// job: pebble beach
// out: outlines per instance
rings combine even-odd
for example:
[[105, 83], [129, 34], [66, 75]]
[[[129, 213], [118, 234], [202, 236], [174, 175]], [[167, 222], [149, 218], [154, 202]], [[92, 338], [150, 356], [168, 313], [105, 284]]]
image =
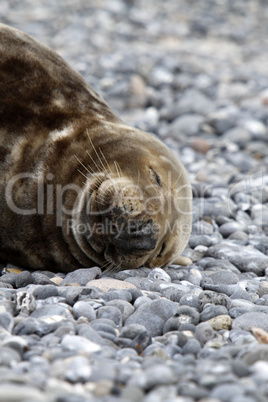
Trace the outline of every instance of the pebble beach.
[[189, 242], [182, 256], [182, 265], [171, 265], [165, 268], [125, 270], [106, 277], [98, 267], [77, 269], [69, 273], [20, 269], [9, 262], [1, 264], [0, 289], [0, 402], [266, 402], [268, 398], [268, 3], [264, 0], [165, 0], [125, 0], [65, 1], [3, 0], [0, 4], [0, 22], [22, 30], [57, 52], [99, 92], [119, 117], [127, 123], [157, 136], [174, 151], [187, 169], [193, 190], [193, 226]]

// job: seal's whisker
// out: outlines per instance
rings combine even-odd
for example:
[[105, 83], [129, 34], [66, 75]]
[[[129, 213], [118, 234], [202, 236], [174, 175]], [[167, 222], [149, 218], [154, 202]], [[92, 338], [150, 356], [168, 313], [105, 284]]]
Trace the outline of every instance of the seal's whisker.
[[121, 268], [121, 265], [123, 264], [119, 263], [118, 265], [114, 266], [115, 267], [111, 270], [111, 274], [115, 274], [119, 272]]
[[[74, 155], [77, 160], [81, 165], [91, 176], [96, 173], [91, 168], [90, 166], [86, 167], [79, 159], [76, 155]], [[91, 181], [90, 180], [83, 172], [82, 173], [80, 169], [77, 169], [79, 173], [87, 179], [87, 181]], [[103, 181], [99, 178], [96, 179], [96, 180], [98, 184], [101, 184], [102, 182]], [[91, 171], [89, 170], [90, 168], [91, 170]]]
[[118, 162], [116, 161], [115, 161], [118, 167], [120, 173], [120, 177], [124, 177], [123, 176], [122, 170]]
[[[109, 172], [104, 165], [99, 155], [99, 154], [96, 149], [89, 135], [88, 130], [86, 131], [90, 142], [93, 149], [103, 169], [107, 174], [107, 175], [111, 182], [113, 186], [117, 187], [117, 191], [118, 189], [118, 188], [116, 184], [112, 178], [111, 177]], [[104, 156], [101, 150], [99, 148], [99, 152]], [[90, 154], [91, 159], [93, 160], [93, 159]], [[94, 162], [96, 166], [96, 162], [94, 160]], [[109, 166], [110, 171], [111, 173], [111, 170]], [[89, 156], [89, 153], [88, 154]], [[105, 160], [105, 157], [104, 158]], [[106, 162], [107, 164], [107, 161]]]
[[74, 156], [84, 169], [89, 173], [91, 173], [88, 169], [80, 160], [75, 154]]
[[[119, 268], [111, 259], [112, 258], [108, 258], [106, 262], [101, 268], [105, 268], [103, 272], [103, 275], [110, 276]], [[120, 266], [121, 268], [121, 264], [119, 264]], [[118, 272], [117, 270], [116, 272]]]
[[112, 171], [110, 166], [105, 156], [100, 148], [99, 147], [99, 152], [100, 152], [107, 166], [109, 171], [110, 171], [111, 174], [112, 172]]
[[87, 181], [91, 181], [90, 180], [83, 172], [78, 169], [77, 170], [82, 176], [86, 178]]
[[114, 164], [117, 172], [118, 178], [121, 178], [121, 175], [119, 171], [120, 168], [117, 162], [118, 161], [114, 161]]
[[89, 135], [88, 130], [86, 132], [92, 147], [101, 165], [103, 169], [107, 174], [109, 173], [103, 163], [99, 155], [99, 154], [96, 149]]
[[[118, 191], [118, 187], [116, 187], [116, 183], [114, 182], [110, 176], [109, 172], [105, 169], [105, 166], [102, 170], [101, 168], [96, 162], [92, 156], [90, 155], [88, 151], [86, 151], [88, 155], [91, 159], [94, 164], [99, 172], [102, 173], [103, 173], [103, 169], [104, 170], [107, 176], [111, 182], [115, 190], [117, 189]], [[100, 179], [99, 182], [99, 184], [102, 184], [103, 180]]]
[[101, 168], [100, 167], [96, 162], [93, 157], [92, 157], [88, 151], [86, 151], [86, 152], [90, 158], [91, 160], [94, 164], [97, 170], [97, 171], [102, 172]]
[[108, 259], [101, 267], [101, 269], [107, 268], [111, 263], [110, 259], [109, 261]]

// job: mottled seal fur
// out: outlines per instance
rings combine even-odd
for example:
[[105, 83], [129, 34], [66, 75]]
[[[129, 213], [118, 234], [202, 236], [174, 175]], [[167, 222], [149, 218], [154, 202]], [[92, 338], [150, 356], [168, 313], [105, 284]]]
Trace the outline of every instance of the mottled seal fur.
[[26, 268], [70, 271], [80, 267], [90, 267], [96, 265], [113, 270], [136, 268], [143, 266], [152, 267], [162, 267], [175, 261], [187, 244], [191, 228], [191, 190], [185, 169], [175, 155], [160, 141], [151, 135], [125, 125], [111, 110], [105, 102], [79, 74], [74, 71], [56, 54], [27, 35], [13, 28], [0, 24], [0, 258]]

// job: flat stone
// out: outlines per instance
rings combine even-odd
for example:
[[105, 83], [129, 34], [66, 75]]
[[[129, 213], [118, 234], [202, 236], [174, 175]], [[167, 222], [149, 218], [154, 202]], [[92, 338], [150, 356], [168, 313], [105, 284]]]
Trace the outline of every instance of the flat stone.
[[102, 278], [100, 279], [88, 281], [86, 285], [88, 287], [96, 287], [100, 289], [104, 292], [106, 292], [110, 289], [129, 289], [133, 288], [136, 289], [137, 287], [131, 283], [115, 279], [106, 278]]
[[62, 339], [61, 343], [62, 347], [66, 349], [71, 351], [75, 351], [76, 353], [89, 354], [93, 353], [100, 350], [101, 348], [99, 345], [93, 342], [88, 339], [81, 336], [75, 335], [70, 335], [66, 334]]
[[249, 331], [253, 327], [257, 327], [262, 329], [266, 331], [268, 331], [268, 312], [267, 314], [262, 312], [248, 312], [246, 313], [241, 315], [233, 320], [232, 328], [235, 329], [239, 329]]
[[80, 285], [83, 286], [87, 285], [88, 282], [96, 279], [101, 277], [102, 272], [101, 272], [100, 268], [96, 267], [92, 267], [94, 268], [81, 268], [67, 274], [65, 278], [61, 281], [60, 286], [63, 286], [75, 284], [75, 283]]

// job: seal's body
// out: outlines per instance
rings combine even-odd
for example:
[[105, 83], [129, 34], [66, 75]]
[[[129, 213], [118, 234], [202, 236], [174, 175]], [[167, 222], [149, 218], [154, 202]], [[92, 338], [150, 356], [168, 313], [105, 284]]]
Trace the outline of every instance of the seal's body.
[[186, 246], [191, 228], [191, 191], [185, 169], [169, 149], [153, 136], [127, 126], [117, 118], [99, 95], [55, 53], [20, 31], [0, 24], [0, 255], [0, 259], [28, 268], [70, 271], [80, 267], [100, 266], [118, 270], [130, 268], [164, 266], [175, 260]]

